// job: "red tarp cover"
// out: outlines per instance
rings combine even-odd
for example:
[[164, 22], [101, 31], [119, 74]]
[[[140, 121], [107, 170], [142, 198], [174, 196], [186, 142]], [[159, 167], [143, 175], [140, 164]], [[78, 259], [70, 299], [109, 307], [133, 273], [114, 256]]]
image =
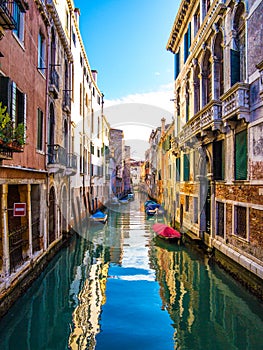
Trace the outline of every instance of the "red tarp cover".
[[177, 231], [171, 227], [164, 224], [158, 223], [157, 223], [153, 225], [152, 228], [157, 234], [158, 235], [164, 238], [180, 238], [181, 236], [181, 234]]

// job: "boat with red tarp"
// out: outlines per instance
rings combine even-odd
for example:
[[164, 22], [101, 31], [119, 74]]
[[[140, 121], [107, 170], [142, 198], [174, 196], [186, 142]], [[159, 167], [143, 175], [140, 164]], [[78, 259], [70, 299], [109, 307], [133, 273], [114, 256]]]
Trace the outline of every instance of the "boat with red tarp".
[[165, 224], [159, 223], [155, 223], [152, 227], [152, 228], [156, 233], [158, 237], [169, 240], [172, 239], [177, 239], [177, 240], [181, 238], [181, 236], [180, 232], [179, 232], [173, 228]]

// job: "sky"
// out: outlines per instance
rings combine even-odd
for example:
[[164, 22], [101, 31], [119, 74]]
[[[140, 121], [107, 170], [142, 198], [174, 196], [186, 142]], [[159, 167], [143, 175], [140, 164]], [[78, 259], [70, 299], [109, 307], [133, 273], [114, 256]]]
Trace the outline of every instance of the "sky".
[[[132, 136], [143, 134], [143, 139], [148, 140], [151, 129], [160, 126], [162, 117], [166, 118], [167, 122], [171, 122], [173, 114], [173, 87], [173, 66], [174, 58], [172, 53], [166, 50], [166, 46], [181, 0], [78, 0], [74, 0], [75, 6], [80, 8], [80, 30], [91, 69], [96, 69], [98, 73], [98, 86], [105, 97], [104, 112], [112, 127], [120, 126], [121, 122], [126, 123], [126, 139], [131, 138], [131, 127], [127, 127], [133, 122], [138, 127], [136, 132], [132, 131]], [[134, 114], [134, 108], [127, 114], [127, 110], [134, 104], [138, 106]], [[145, 111], [144, 104], [150, 106], [149, 110]], [[116, 118], [116, 106], [120, 107], [117, 114], [119, 118]], [[156, 113], [152, 113], [152, 107], [157, 109]], [[145, 128], [146, 124], [149, 128], [149, 134]], [[144, 129], [140, 128], [144, 123]]]

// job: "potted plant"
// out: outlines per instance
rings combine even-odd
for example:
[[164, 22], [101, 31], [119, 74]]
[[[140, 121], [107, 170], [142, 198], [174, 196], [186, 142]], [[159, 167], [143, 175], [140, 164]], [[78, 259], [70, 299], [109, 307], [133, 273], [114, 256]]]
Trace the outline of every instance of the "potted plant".
[[23, 123], [19, 123], [15, 129], [14, 130], [14, 143], [20, 147], [21, 148], [24, 144], [25, 146], [25, 127]]
[[13, 136], [13, 132], [12, 121], [9, 115], [6, 110], [7, 110], [7, 107], [6, 106], [2, 106], [2, 102], [0, 102], [0, 143], [3, 144], [10, 144], [8, 143], [12, 142]]

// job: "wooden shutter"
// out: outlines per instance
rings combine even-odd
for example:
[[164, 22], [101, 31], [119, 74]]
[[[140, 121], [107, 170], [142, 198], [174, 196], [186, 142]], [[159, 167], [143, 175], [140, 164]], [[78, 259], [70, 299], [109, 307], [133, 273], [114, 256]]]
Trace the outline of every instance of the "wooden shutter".
[[232, 49], [230, 51], [231, 69], [231, 86], [232, 86], [236, 83], [240, 81], [240, 52]]
[[180, 157], [176, 158], [176, 181], [180, 181], [180, 158], [178, 158]]
[[224, 177], [224, 165], [223, 146], [223, 141], [218, 141], [213, 143], [213, 164], [214, 170], [213, 168], [214, 178], [216, 180], [222, 180]]
[[235, 135], [235, 179], [238, 180], [246, 180], [247, 178], [247, 130], [245, 130]]

